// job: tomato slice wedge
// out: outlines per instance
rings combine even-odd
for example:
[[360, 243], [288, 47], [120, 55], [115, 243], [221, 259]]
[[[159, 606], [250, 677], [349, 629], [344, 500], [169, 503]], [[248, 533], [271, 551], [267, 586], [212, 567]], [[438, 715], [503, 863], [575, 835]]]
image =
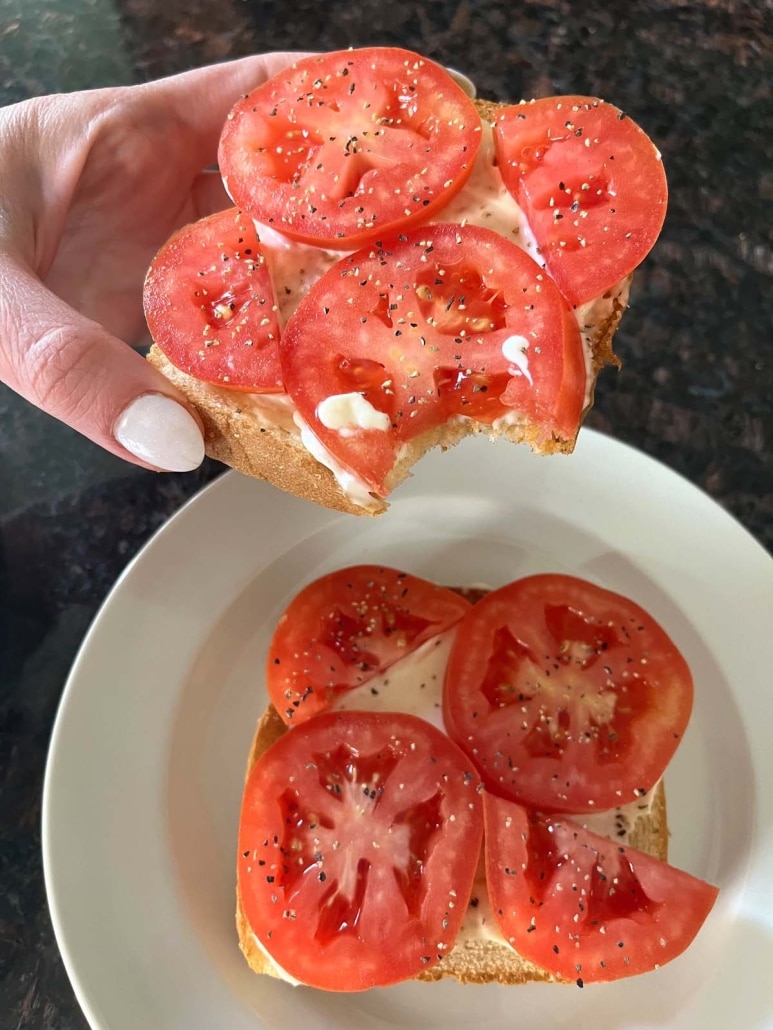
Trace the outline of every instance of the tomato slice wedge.
[[717, 888], [639, 850], [627, 848], [587, 830], [568, 819], [543, 815], [486, 792], [484, 796], [486, 882], [492, 906], [503, 936], [522, 957], [564, 979], [584, 983], [610, 981], [650, 971], [674, 959], [690, 945], [706, 919], [719, 893]]
[[325, 713], [288, 732], [262, 755], [247, 778], [239, 831], [238, 882], [245, 915], [257, 938], [283, 970], [307, 985], [332, 991], [354, 991], [397, 983], [435, 965], [452, 948], [471, 894], [481, 846], [483, 823], [480, 781], [467, 758], [444, 734], [419, 718], [398, 714], [349, 712]]
[[220, 140], [219, 163], [229, 195], [253, 217], [292, 238], [348, 251], [393, 230], [428, 220], [461, 188], [471, 171], [481, 137], [481, 122], [473, 103], [442, 67], [407, 50], [378, 47], [329, 53], [302, 59], [241, 99], [231, 111]]
[[506, 187], [525, 212], [550, 273], [564, 296], [577, 305], [602, 295], [640, 264], [656, 241], [664, 221], [667, 204], [667, 184], [660, 154], [646, 134], [618, 109], [599, 99], [581, 96], [556, 96], [508, 107], [495, 122], [495, 146], [499, 167]]
[[459, 416], [487, 424], [511, 415], [530, 420], [531, 442], [575, 438], [584, 404], [585, 364], [578, 327], [567, 305], [546, 273], [517, 246], [490, 230], [469, 225], [435, 224], [359, 251], [337, 262], [317, 281], [288, 322], [280, 344], [283, 378], [304, 422], [333, 458], [381, 497], [389, 493], [388, 479], [403, 445]]
[[469, 609], [471, 604], [457, 593], [400, 570], [376, 565], [361, 565], [341, 569], [315, 580], [297, 594], [278, 622], [269, 649], [266, 670], [267, 688], [272, 702], [285, 723], [300, 723], [332, 705], [341, 693], [362, 685], [429, 640], [457, 624]]
[[283, 389], [278, 350], [280, 333], [274, 289], [265, 256], [251, 220], [234, 207], [187, 225], [174, 234], [155, 257], [147, 274], [144, 291], [145, 314], [151, 336], [172, 364], [195, 378], [227, 388], [273, 393]]
[[447, 731], [475, 760], [488, 787], [496, 793], [543, 810], [574, 812], [602, 811], [632, 801], [654, 787], [674, 753], [689, 720], [694, 690], [689, 668], [673, 642], [650, 615], [629, 599], [572, 576], [546, 574], [524, 578], [494, 591], [472, 607], [459, 626], [446, 671], [443, 712]]

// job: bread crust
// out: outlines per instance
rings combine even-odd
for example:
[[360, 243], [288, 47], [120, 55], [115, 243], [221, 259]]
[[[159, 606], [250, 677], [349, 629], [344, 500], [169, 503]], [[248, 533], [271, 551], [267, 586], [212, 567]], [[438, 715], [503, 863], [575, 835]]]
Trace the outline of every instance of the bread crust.
[[354, 515], [379, 515], [387, 509], [387, 502], [374, 497], [372, 507], [365, 508], [352, 502], [343, 491], [331, 471], [320, 463], [303, 446], [297, 434], [268, 419], [249, 407], [249, 396], [236, 391], [222, 389], [195, 379], [172, 365], [157, 345], [153, 343], [147, 360], [166, 376], [187, 398], [196, 410], [204, 426], [205, 448], [207, 455], [251, 477], [263, 480], [282, 490], [331, 509]]
[[[349, 514], [374, 516], [382, 514], [389, 507], [385, 500], [373, 496], [371, 505], [366, 507], [353, 502], [342, 489], [332, 472], [313, 457], [303, 446], [297, 433], [274, 423], [251, 407], [249, 395], [204, 383], [188, 375], [171, 364], [157, 345], [153, 343], [147, 359], [182, 392], [199, 414], [205, 429], [205, 448], [207, 455], [249, 476], [264, 480], [285, 491], [328, 508]], [[577, 438], [539, 440], [535, 428], [527, 426], [502, 426], [497, 428], [465, 420], [438, 427], [410, 442], [387, 482], [390, 493], [411, 474], [410, 470], [426, 452], [437, 446], [447, 450], [466, 436], [484, 434], [493, 439], [502, 437], [516, 443], [526, 443], [540, 453], [572, 453]], [[591, 340], [590, 401], [582, 415], [590, 409], [598, 372], [607, 364], [620, 365], [611, 344], [625, 307], [625, 300], [614, 299], [610, 315], [600, 324]], [[474, 100], [481, 117], [492, 123], [505, 105], [485, 100]]]
[[[454, 978], [465, 984], [482, 984], [496, 982], [507, 985], [518, 985], [530, 982], [558, 982], [558, 978], [521, 957], [507, 945], [489, 940], [467, 940], [461, 944], [457, 944], [447, 956], [432, 968], [420, 974], [415, 978], [429, 983], [448, 977]], [[662, 780], [655, 793], [651, 809], [641, 814], [631, 829], [629, 837], [629, 846], [642, 850], [662, 860], [667, 860], [668, 839], [665, 794]], [[255, 972], [278, 977], [276, 969], [257, 944], [243, 911], [239, 892], [237, 887], [236, 908], [236, 923], [240, 947], [249, 965]], [[260, 718], [249, 753], [245, 779], [259, 757], [286, 732], [287, 728], [273, 706], [269, 705]]]
[[[237, 885], [236, 900], [236, 924], [240, 948], [253, 972], [274, 976], [278, 975], [273, 965], [258, 945], [244, 913]], [[257, 726], [248, 757], [245, 780], [248, 778], [254, 764], [263, 753], [285, 733], [287, 729], [273, 705], [269, 704], [262, 714]]]

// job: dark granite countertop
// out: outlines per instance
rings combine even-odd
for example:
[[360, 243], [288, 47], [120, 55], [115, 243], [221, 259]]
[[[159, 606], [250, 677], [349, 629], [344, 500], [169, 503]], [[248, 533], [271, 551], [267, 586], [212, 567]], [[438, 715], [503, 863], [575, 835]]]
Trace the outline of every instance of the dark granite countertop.
[[[773, 196], [773, 17], [770, 4], [729, 0], [572, 3], [548, 0], [510, 4], [488, 0], [450, 0], [337, 3], [222, 0], [0, 0], [0, 101], [8, 103], [46, 92], [139, 81], [234, 56], [270, 49], [330, 49], [372, 43], [404, 45], [471, 74], [484, 97], [508, 99], [565, 92], [601, 95], [622, 107], [647, 128], [663, 152], [671, 189], [669, 214], [661, 240], [636, 279], [633, 302], [615, 343], [624, 368], [604, 373], [589, 424], [636, 446], [681, 473], [732, 513], [769, 550], [773, 550], [773, 260], [770, 213]], [[0, 1028], [83, 1028], [85, 1024], [60, 962], [46, 907], [41, 865], [40, 816], [42, 778], [49, 735], [65, 678], [84, 632], [118, 574], [156, 528], [221, 468], [209, 462], [195, 474], [158, 476], [122, 464], [0, 387], [0, 871]]]

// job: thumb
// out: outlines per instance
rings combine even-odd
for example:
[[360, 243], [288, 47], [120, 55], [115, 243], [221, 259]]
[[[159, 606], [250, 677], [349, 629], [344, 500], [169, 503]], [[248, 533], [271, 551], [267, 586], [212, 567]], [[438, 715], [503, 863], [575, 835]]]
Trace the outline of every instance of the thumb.
[[114, 454], [147, 468], [169, 471], [189, 471], [199, 466], [204, 456], [203, 434], [185, 399], [166, 378], [127, 345], [99, 325], [76, 312], [48, 290], [29, 270], [6, 260], [0, 267], [0, 278], [5, 282], [0, 307], [0, 379], [28, 400]]

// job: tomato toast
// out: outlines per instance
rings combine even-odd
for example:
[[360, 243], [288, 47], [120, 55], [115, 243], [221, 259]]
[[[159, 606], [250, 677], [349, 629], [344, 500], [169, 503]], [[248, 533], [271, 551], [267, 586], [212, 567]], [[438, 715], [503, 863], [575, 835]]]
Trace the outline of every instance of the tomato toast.
[[154, 344], [148, 358], [186, 393], [203, 418], [209, 455], [297, 495], [354, 515], [384, 512], [388, 496], [429, 448], [450, 446], [471, 433], [526, 443], [540, 453], [571, 452], [602, 366], [617, 362], [611, 342], [626, 304], [632, 274], [655, 242], [665, 215], [667, 191], [660, 155], [646, 135], [617, 109], [595, 98], [564, 96], [511, 105], [471, 100], [442, 68], [406, 50], [370, 48], [307, 58], [239, 100], [221, 135], [220, 172], [236, 206], [185, 228], [169, 240], [150, 267], [145, 288], [145, 311]]
[[[431, 981], [450, 976], [466, 983], [547, 981], [602, 982], [649, 971], [679, 955], [699, 930], [716, 897], [716, 888], [668, 865], [666, 811], [662, 774], [689, 715], [692, 686], [677, 650], [651, 616], [620, 596], [566, 576], [534, 576], [483, 596], [484, 591], [452, 592], [396, 570], [361, 565], [325, 576], [302, 590], [280, 621], [267, 660], [267, 685], [273, 702], [260, 719], [249, 756], [238, 847], [237, 925], [240, 945], [252, 970], [328, 990], [358, 990], [414, 978]], [[532, 755], [518, 758], [528, 785], [548, 745], [561, 781], [580, 785], [578, 795], [556, 800], [547, 771], [540, 807], [521, 803], [489, 776], [486, 756], [507, 749], [508, 729], [489, 744], [449, 730], [443, 715], [457, 704], [480, 716], [516, 709], [531, 732]], [[483, 639], [479, 627], [501, 622], [501, 602], [526, 592], [546, 619], [517, 619], [526, 630], [521, 641]], [[483, 678], [512, 688], [514, 698], [472, 699], [458, 669], [458, 657], [475, 651]], [[670, 739], [638, 763], [629, 754], [630, 733], [644, 740], [653, 728]], [[593, 809], [594, 783], [614, 783], [612, 808]], [[645, 684], [626, 669], [645, 654], [654, 660]], [[572, 742], [581, 741], [589, 754], [579, 760]], [[601, 679], [594, 672], [597, 663], [611, 670]], [[539, 652], [526, 653], [537, 635]]]

